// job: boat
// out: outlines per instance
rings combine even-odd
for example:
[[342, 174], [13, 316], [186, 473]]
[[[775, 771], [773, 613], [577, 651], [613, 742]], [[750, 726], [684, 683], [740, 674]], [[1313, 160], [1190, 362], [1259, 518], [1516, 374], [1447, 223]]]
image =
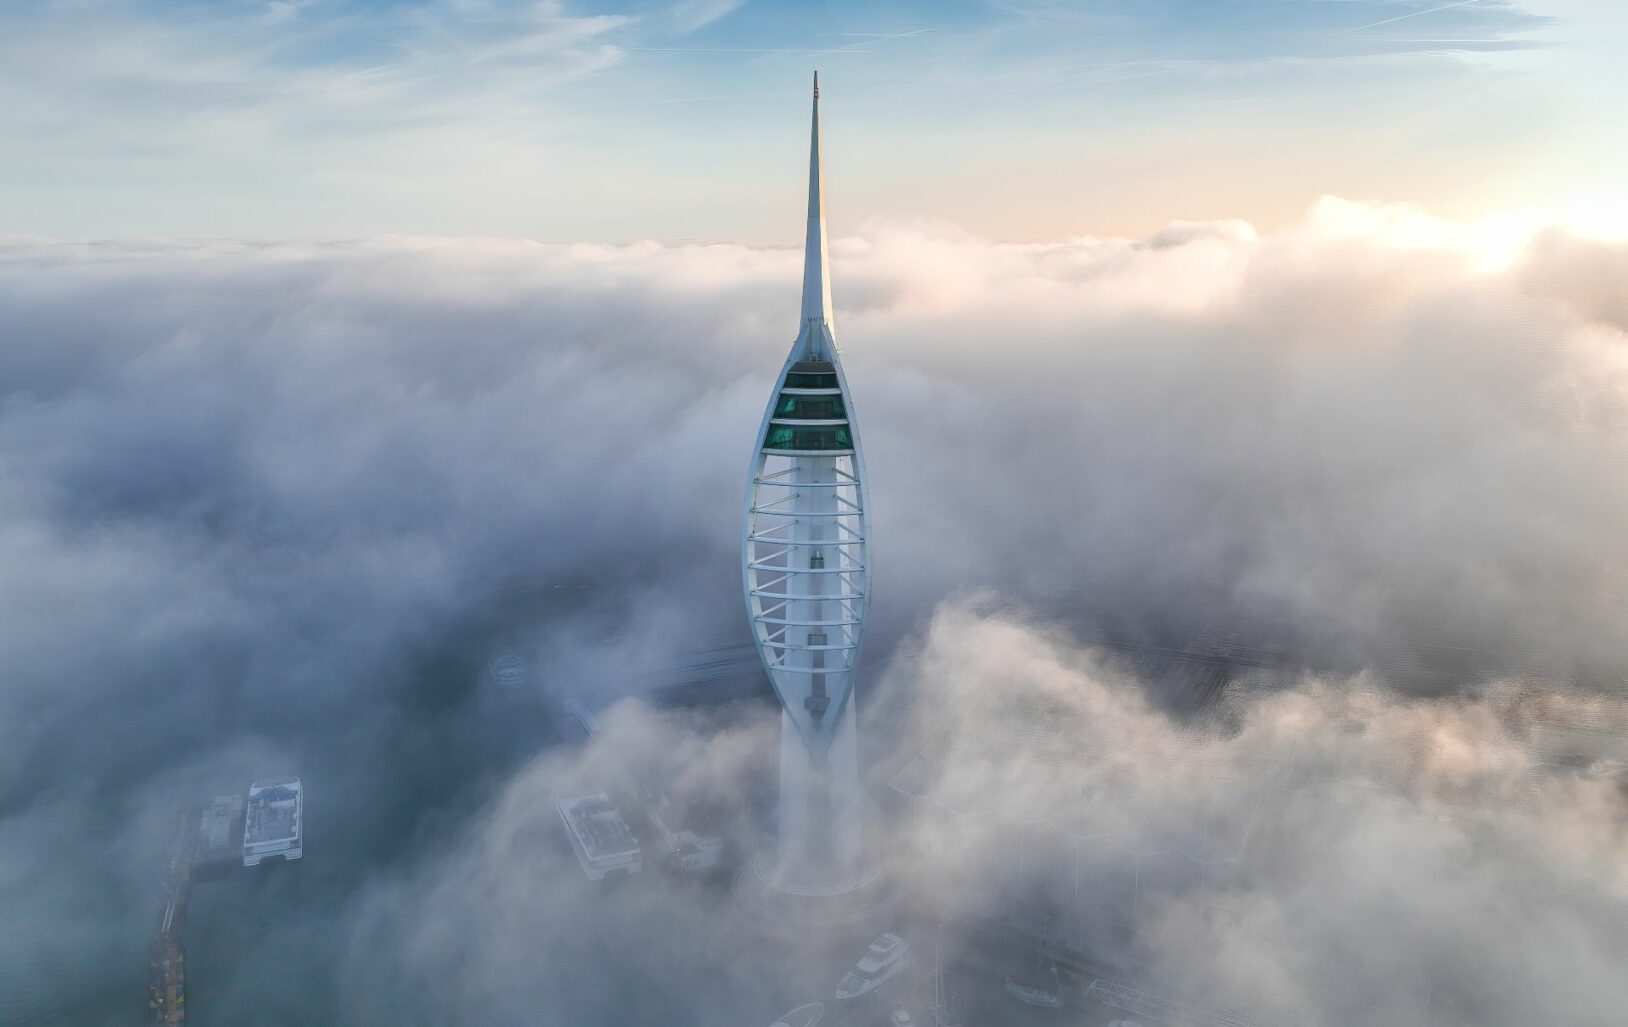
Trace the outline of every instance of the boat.
[[303, 796], [300, 778], [291, 776], [265, 779], [251, 784], [246, 805], [243, 847], [243, 866], [248, 867], [256, 866], [268, 857], [289, 861], [303, 858]]
[[501, 656], [491, 662], [489, 669], [493, 681], [499, 686], [511, 688], [521, 685], [527, 680], [528, 668], [526, 660], [521, 655], [510, 653]]
[[941, 953], [943, 928], [941, 924], [935, 944], [935, 963], [933, 972], [934, 992], [934, 1000], [930, 1010], [934, 1027], [962, 1027], [961, 1022], [954, 1012], [946, 986]]
[[579, 863], [589, 880], [603, 880], [609, 873], [617, 872], [627, 876], [640, 872], [643, 866], [642, 851], [618, 809], [603, 791], [578, 796], [557, 798], [556, 805]]
[[820, 1002], [814, 1002], [797, 1007], [785, 1013], [769, 1027], [815, 1027], [823, 1019], [824, 1011], [824, 1004]]
[[883, 934], [873, 941], [854, 969], [846, 974], [838, 984], [836, 995], [839, 1000], [850, 1002], [875, 995], [881, 991], [885, 985], [901, 976], [913, 965], [910, 946], [894, 933]]
[[[1035, 1007], [1056, 1009], [1063, 1007], [1062, 984], [1056, 963], [1047, 965], [1042, 956], [1041, 942], [1037, 939], [1036, 948], [1036, 965], [1034, 977], [1030, 980], [1042, 983], [1031, 983], [1008, 976], [1005, 981], [1005, 989], [1010, 996], [1023, 1003]], [[1045, 981], [1045, 971], [1049, 968], [1051, 981]]]
[[1005, 982], [1005, 989], [1010, 996], [1027, 1005], [1044, 1008], [1061, 1008], [1064, 1003], [1060, 996], [1046, 989], [1023, 983], [1008, 977]]
[[662, 857], [673, 868], [690, 874], [701, 874], [716, 869], [721, 861], [724, 848], [724, 838], [716, 826], [718, 818], [715, 811], [697, 803], [676, 804], [667, 793], [650, 788], [645, 794], [644, 808]]

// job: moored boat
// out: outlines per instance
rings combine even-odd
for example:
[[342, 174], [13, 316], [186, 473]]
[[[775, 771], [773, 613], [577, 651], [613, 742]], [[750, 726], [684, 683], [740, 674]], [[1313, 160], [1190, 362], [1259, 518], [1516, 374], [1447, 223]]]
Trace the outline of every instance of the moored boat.
[[1061, 1008], [1064, 1003], [1060, 996], [1044, 988], [1020, 982], [1008, 977], [1005, 982], [1005, 989], [1010, 996], [1027, 1005], [1044, 1008]]
[[825, 1006], [820, 1002], [814, 1002], [797, 1007], [784, 1014], [769, 1027], [815, 1027], [823, 1018]]
[[839, 1000], [849, 1002], [877, 994], [890, 982], [900, 977], [913, 965], [910, 946], [897, 935], [890, 932], [882, 935], [872, 942], [853, 970], [848, 972], [839, 983], [836, 994]]
[[251, 868], [269, 857], [290, 861], [303, 858], [303, 792], [300, 778], [290, 776], [260, 780], [251, 785], [246, 806], [243, 845], [243, 865]]
[[629, 876], [640, 872], [643, 866], [642, 851], [616, 806], [603, 791], [572, 797], [558, 797], [556, 805], [581, 868], [590, 880], [602, 880], [612, 871]]

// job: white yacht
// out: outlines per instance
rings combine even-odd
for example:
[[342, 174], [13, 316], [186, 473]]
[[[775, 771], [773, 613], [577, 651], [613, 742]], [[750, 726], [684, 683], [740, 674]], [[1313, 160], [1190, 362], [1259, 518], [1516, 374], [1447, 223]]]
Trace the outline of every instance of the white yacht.
[[769, 1027], [815, 1027], [823, 1019], [824, 1009], [824, 1003], [814, 1002], [797, 1007], [784, 1014]]
[[556, 805], [579, 863], [590, 880], [603, 880], [611, 871], [630, 876], [642, 870], [642, 851], [618, 809], [604, 792], [596, 792], [580, 796], [558, 798]]
[[243, 843], [243, 865], [251, 868], [270, 856], [288, 861], [301, 859], [303, 851], [303, 799], [301, 783], [299, 777], [277, 777], [255, 782], [250, 788], [246, 807]]
[[934, 1027], [964, 1027], [954, 1012], [948, 992], [942, 960], [942, 938], [943, 928], [940, 924], [938, 939], [935, 944], [935, 963], [932, 975], [933, 980], [934, 998], [930, 1011]]
[[838, 984], [836, 995], [839, 1000], [852, 1001], [877, 994], [889, 983], [908, 971], [913, 964], [910, 946], [895, 934], [890, 932], [883, 934], [871, 943], [866, 953], [853, 970], [847, 973]]
[[1060, 996], [1047, 989], [1020, 982], [1008, 977], [1005, 982], [1005, 989], [1010, 996], [1027, 1005], [1045, 1008], [1061, 1008], [1064, 1003]]

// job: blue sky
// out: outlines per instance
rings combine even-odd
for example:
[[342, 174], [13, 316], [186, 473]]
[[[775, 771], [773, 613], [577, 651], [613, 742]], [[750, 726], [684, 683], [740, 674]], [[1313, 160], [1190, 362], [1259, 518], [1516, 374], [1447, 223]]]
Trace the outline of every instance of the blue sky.
[[1173, 219], [1244, 217], [1266, 227], [1291, 220], [1320, 194], [1415, 202], [1453, 218], [1513, 207], [1559, 205], [1619, 188], [1628, 167], [1620, 126], [1628, 121], [1628, 77], [1615, 62], [1628, 38], [1628, 14], [1607, 0], [1115, 0], [1108, 2], [785, 3], [685, 0], [675, 3], [425, 2], [72, 0], [0, 8], [0, 231], [72, 238], [116, 236], [323, 237], [402, 233], [522, 235], [554, 240], [703, 239], [782, 241], [796, 235], [808, 72], [818, 66], [824, 77], [832, 222], [838, 234], [878, 217], [944, 220], [999, 239], [1148, 231]]

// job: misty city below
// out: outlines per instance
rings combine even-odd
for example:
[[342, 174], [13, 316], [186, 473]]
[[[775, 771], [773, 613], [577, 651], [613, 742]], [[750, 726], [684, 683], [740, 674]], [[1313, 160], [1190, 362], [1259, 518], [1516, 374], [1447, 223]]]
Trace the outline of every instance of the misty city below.
[[[1619, 150], [1591, 140], [1574, 91], [1604, 75], [1593, 41], [1557, 64], [1560, 28], [1617, 25], [1608, 11], [1499, 0], [1237, 4], [1226, 19], [1188, 0], [942, 11], [897, 5], [299, 3], [188, 15], [138, 1], [0, 16], [0, 82], [39, 92], [9, 114], [16, 229], [59, 218], [55, 232], [0, 235], [0, 799], [0, 1025], [702, 1025], [722, 1027], [1495, 1027], [1621, 1024], [1628, 993], [1628, 219], [1591, 178], [1474, 209], [1445, 202], [1418, 148], [1510, 183], [1590, 153], [1607, 169]], [[1070, 208], [1091, 182], [1058, 177], [1053, 119], [1099, 118], [1101, 167], [1146, 178]], [[484, 218], [526, 180], [539, 217], [599, 234], [487, 233]], [[170, 232], [85, 233], [113, 181]], [[1281, 150], [1257, 189], [1311, 190], [1293, 212], [1214, 182]], [[416, 234], [426, 188], [471, 209], [456, 231]], [[763, 190], [779, 197], [772, 243], [734, 241]], [[1110, 227], [1107, 208], [1134, 194], [1162, 228]], [[390, 230], [306, 232], [303, 217], [330, 212]], [[1359, 92], [1400, 128], [1336, 115]], [[1343, 178], [1310, 156], [1332, 140], [1353, 157]], [[1410, 177], [1437, 203], [1371, 199]], [[248, 196], [299, 148], [310, 169]], [[514, 141], [547, 125], [546, 156]], [[241, 228], [286, 217], [282, 236]]]

